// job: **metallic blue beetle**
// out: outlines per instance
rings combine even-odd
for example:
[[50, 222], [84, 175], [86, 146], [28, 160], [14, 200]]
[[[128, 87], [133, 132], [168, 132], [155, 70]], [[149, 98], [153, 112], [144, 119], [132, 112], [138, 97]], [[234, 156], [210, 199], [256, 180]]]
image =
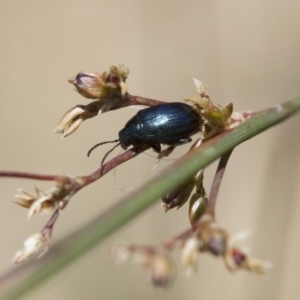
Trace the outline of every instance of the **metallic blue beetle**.
[[199, 129], [202, 123], [202, 120], [198, 113], [189, 105], [177, 102], [170, 102], [141, 110], [127, 122], [123, 129], [119, 133], [119, 139], [117, 140], [100, 143], [89, 150], [88, 155], [97, 147], [106, 143], [118, 142], [119, 143], [108, 152], [107, 152], [102, 161], [102, 165], [105, 159], [110, 152], [120, 145], [124, 150], [131, 145], [135, 147], [143, 145], [147, 145], [153, 148], [156, 152], [161, 153], [161, 144], [176, 146], [190, 142], [191, 140], [190, 136], [196, 133]]
[[137, 146], [146, 144], [152, 147], [158, 154], [161, 150], [160, 144], [172, 145], [175, 146], [187, 143], [191, 141], [190, 136], [197, 132], [202, 122], [197, 112], [190, 106], [183, 103], [176, 102], [174, 103], [167, 103], [141, 110], [127, 122], [125, 126], [119, 133], [119, 138], [120, 144], [125, 150], [129, 145]]

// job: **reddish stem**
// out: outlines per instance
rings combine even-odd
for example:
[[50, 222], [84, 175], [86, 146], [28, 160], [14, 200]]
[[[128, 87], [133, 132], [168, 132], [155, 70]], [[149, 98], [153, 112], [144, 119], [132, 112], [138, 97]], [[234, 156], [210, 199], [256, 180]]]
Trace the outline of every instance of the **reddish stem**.
[[59, 176], [55, 175], [52, 175], [32, 173], [27, 172], [9, 171], [0, 171], [0, 177], [6, 177], [25, 178], [29, 179], [46, 180], [54, 180]]
[[150, 146], [146, 145], [142, 145], [144, 146], [134, 147], [117, 156], [106, 163], [101, 167], [91, 174], [86, 176], [79, 176], [75, 179], [80, 182], [81, 181], [82, 183], [75, 188], [75, 192], [76, 192], [82, 188], [94, 182], [119, 165], [133, 158], [139, 154], [150, 148]]
[[140, 105], [151, 106], [155, 106], [161, 104], [166, 103], [165, 101], [161, 101], [148, 98], [137, 96], [135, 96], [128, 94], [127, 93], [126, 97], [130, 103], [129, 105]]
[[188, 229], [176, 236], [172, 238], [168, 239], [163, 243], [162, 247], [167, 251], [172, 251], [176, 246], [177, 248], [179, 244], [180, 245], [184, 243], [183, 242], [187, 240], [187, 238], [188, 238], [193, 234], [194, 230], [193, 228], [190, 228]]
[[233, 150], [233, 149], [222, 156], [221, 157], [218, 166], [214, 179], [212, 184], [208, 201], [204, 214], [208, 214], [212, 216], [214, 219], [215, 215], [215, 206], [222, 179], [224, 174], [227, 163]]
[[41, 232], [42, 235], [48, 235], [46, 234], [50, 231], [51, 232], [56, 221], [60, 215], [59, 209], [56, 209], [55, 211], [47, 223], [44, 227]]

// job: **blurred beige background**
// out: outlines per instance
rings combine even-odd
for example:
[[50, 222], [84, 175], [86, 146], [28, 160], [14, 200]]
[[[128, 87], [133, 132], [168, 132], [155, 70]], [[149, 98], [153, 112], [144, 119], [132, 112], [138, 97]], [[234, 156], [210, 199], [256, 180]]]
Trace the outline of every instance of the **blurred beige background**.
[[[1, 142], [0, 169], [58, 174], [87, 174], [96, 169], [108, 147], [97, 149], [90, 159], [85, 158], [87, 150], [97, 142], [114, 139], [125, 123], [136, 111], [128, 108], [106, 114], [84, 123], [77, 132], [64, 140], [51, 133], [63, 113], [74, 105], [89, 103], [74, 91], [66, 79], [80, 71], [105, 71], [113, 64], [125, 63], [132, 70], [127, 81], [130, 93], [168, 101], [179, 101], [193, 94], [192, 76], [205, 82], [214, 101], [223, 105], [233, 102], [236, 110], [262, 109], [287, 99], [300, 91], [300, 18], [300, 1], [162, 1], [135, 0], [45, 1], [32, 1], [0, 0], [0, 136]], [[189, 227], [186, 207], [164, 214], [158, 202], [150, 209], [78, 261], [24, 299], [173, 299], [300, 299], [299, 277], [300, 215], [299, 115], [247, 142], [234, 151], [223, 183], [217, 207], [218, 222], [232, 232], [249, 229], [254, 233], [246, 242], [255, 257], [266, 259], [275, 263], [268, 280], [243, 272], [233, 275], [226, 271], [221, 261], [208, 255], [200, 256], [198, 273], [189, 279], [183, 277], [178, 253], [174, 256], [178, 267], [177, 281], [168, 292], [152, 288], [145, 273], [128, 265], [115, 267], [109, 256], [109, 250], [114, 243], [121, 241], [155, 244]], [[41, 229], [48, 217], [35, 217], [29, 223], [26, 219], [27, 211], [13, 204], [13, 195], [18, 187], [33, 191], [34, 187], [47, 188], [51, 183], [26, 180], [0, 179], [0, 235], [1, 243], [0, 268], [1, 273], [14, 267], [10, 262], [16, 250], [20, 249], [25, 238]], [[55, 226], [53, 241], [57, 240], [97, 215], [105, 208], [125, 194], [114, 186], [112, 173], [103, 179], [76, 195]], [[149, 172], [156, 160], [145, 155], [141, 156], [117, 170], [117, 183], [122, 187], [130, 187]], [[215, 164], [207, 170], [205, 182], [208, 189], [215, 169]], [[177, 149], [176, 156], [180, 155], [184, 149]]]

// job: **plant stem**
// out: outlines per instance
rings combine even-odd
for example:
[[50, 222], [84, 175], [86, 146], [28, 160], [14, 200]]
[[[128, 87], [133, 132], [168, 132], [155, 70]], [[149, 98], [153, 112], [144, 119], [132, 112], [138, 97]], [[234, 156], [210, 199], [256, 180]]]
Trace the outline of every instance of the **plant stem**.
[[0, 177], [9, 177], [20, 178], [33, 179], [51, 181], [52, 179], [52, 181], [56, 179], [57, 175], [53, 175], [41, 174], [27, 172], [9, 171], [0, 171]]
[[233, 149], [221, 156], [216, 173], [212, 184], [208, 201], [204, 214], [208, 214], [215, 218], [215, 206], [222, 179], [224, 174], [227, 163], [233, 150]]

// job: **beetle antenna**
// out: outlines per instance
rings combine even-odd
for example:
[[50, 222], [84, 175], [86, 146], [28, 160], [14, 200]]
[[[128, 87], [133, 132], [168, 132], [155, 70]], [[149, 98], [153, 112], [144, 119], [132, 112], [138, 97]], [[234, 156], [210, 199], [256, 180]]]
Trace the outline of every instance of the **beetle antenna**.
[[104, 162], [107, 157], [114, 149], [120, 145], [120, 142], [117, 144], [110, 150], [105, 154], [101, 162], [101, 168], [103, 166]]
[[[114, 143], [119, 142], [119, 139], [112, 141], [107, 141], [99, 143], [95, 145], [88, 151], [87, 156], [89, 157], [91, 153], [93, 150], [101, 145], [108, 143]], [[120, 144], [121, 143], [117, 144], [120, 145]], [[115, 148], [114, 146], [113, 150]]]

